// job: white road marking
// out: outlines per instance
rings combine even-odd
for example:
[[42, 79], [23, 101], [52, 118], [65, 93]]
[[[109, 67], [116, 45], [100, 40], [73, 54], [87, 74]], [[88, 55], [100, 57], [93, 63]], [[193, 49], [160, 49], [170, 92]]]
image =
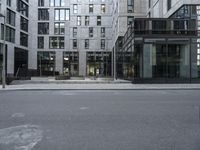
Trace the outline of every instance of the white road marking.
[[85, 110], [89, 109], [89, 107], [80, 107], [80, 110]]
[[71, 96], [78, 95], [76, 93], [68, 91], [55, 91], [51, 93], [54, 94], [55, 94], [67, 96]]
[[9, 146], [9, 148], [12, 147], [12, 150], [31, 150], [37, 143], [41, 141], [43, 136], [42, 135], [42, 131], [39, 126], [35, 125], [23, 125], [21, 126], [12, 127], [8, 128], [0, 129], [0, 145]]
[[14, 115], [13, 113], [11, 117], [14, 118], [20, 118], [25, 117], [25, 114], [21, 113], [14, 113]]

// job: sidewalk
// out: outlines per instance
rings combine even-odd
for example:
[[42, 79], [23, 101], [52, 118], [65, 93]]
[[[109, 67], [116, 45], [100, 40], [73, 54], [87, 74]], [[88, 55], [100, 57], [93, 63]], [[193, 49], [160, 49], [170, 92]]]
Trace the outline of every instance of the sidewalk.
[[82, 83], [70, 84], [64, 83], [66, 84], [48, 83], [44, 83], [42, 84], [25, 84], [11, 85], [7, 85], [5, 89], [0, 88], [0, 91], [10, 91], [14, 90], [18, 91], [23, 90], [200, 90], [200, 84], [140, 84], [122, 83], [117, 83], [119, 84], [113, 83], [96, 83], [90, 84]]

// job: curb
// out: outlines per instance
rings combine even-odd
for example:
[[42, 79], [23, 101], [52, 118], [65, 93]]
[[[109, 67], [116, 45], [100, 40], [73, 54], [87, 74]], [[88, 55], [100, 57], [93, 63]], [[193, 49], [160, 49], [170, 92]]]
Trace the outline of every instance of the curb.
[[98, 88], [96, 89], [92, 88], [94, 89], [91, 89], [87, 88], [89, 89], [75, 88], [70, 88], [56, 89], [58, 88], [52, 89], [46, 89], [48, 88], [38, 89], [34, 88], [32, 89], [22, 88], [20, 89], [0, 89], [0, 92], [7, 91], [96, 91], [94, 90], [103, 91], [109, 90], [112, 91], [116, 90], [120, 91], [119, 90], [123, 91], [127, 90], [125, 91], [132, 91], [136, 90], [134, 91], [145, 90], [143, 91], [150, 90], [158, 90], [156, 91], [163, 90], [200, 90], [200, 88], [141, 88], [126, 89], [122, 88], [124, 89], [117, 88], [119, 89], [110, 88], [104, 89], [106, 88], [102, 89]]

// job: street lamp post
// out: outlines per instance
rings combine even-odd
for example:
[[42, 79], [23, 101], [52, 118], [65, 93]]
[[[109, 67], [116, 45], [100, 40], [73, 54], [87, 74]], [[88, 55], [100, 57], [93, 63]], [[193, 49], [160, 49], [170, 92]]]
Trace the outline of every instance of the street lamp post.
[[3, 36], [4, 34], [3, 41], [3, 60], [2, 67], [3, 65], [2, 72], [2, 88], [5, 88], [6, 80], [6, 68], [5, 70], [6, 66], [5, 68], [6, 63], [6, 59], [5, 52], [6, 54], [5, 49], [6, 45], [5, 44], [6, 38], [5, 40], [6, 36], [6, 15], [5, 17], [6, 13], [5, 12], [5, 15], [1, 14], [0, 13], [0, 17], [4, 18], [4, 31]]

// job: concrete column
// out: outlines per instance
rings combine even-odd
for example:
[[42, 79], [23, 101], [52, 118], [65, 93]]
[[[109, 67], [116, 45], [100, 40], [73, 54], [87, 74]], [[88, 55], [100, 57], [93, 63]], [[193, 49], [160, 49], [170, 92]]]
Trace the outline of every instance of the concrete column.
[[198, 73], [197, 58], [197, 44], [196, 43], [192, 43], [191, 48], [191, 65], [192, 69], [191, 67], [192, 73], [192, 78], [198, 78]]
[[86, 51], [80, 51], [79, 54], [79, 75], [82, 76], [86, 76], [86, 60], [87, 62], [86, 57]]
[[143, 78], [143, 51], [144, 49], [141, 45], [139, 52], [140, 53], [139, 66], [140, 78]]
[[30, 50], [28, 53], [28, 69], [32, 69], [36, 70], [37, 68], [37, 51], [36, 50], [34, 51], [35, 50]]
[[56, 67], [56, 71], [60, 72], [59, 73], [59, 74], [63, 74], [63, 51], [56, 51], [56, 65], [55, 63]]
[[144, 74], [144, 78], [152, 78], [152, 44], [144, 44], [144, 48], [143, 57], [144, 58], [143, 63], [143, 67], [144, 71], [143, 69]]
[[180, 52], [180, 61], [181, 59], [180, 66], [180, 77], [189, 78], [190, 76], [190, 72], [189, 65], [190, 67], [189, 62], [189, 45], [181, 45], [180, 48], [181, 49]]
[[7, 74], [12, 76], [13, 74], [14, 76], [14, 46], [11, 44], [7, 44]]

